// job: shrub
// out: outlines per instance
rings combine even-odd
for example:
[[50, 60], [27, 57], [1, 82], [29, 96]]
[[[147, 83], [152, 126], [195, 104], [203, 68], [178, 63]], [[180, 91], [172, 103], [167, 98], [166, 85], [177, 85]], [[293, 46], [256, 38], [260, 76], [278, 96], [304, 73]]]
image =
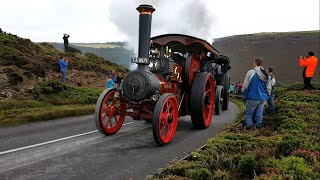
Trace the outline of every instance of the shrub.
[[194, 169], [190, 169], [186, 170], [186, 177], [190, 178], [194, 180], [208, 180], [213, 178], [212, 174], [211, 173], [208, 169], [204, 168], [198, 168]]
[[302, 146], [303, 143], [301, 139], [295, 136], [290, 135], [286, 135], [280, 143], [279, 142], [278, 148], [278, 152], [283, 155], [289, 155], [293, 150], [297, 149]]
[[230, 179], [230, 174], [227, 172], [223, 171], [219, 169], [215, 171], [214, 172], [213, 179], [216, 180], [226, 180]]
[[23, 82], [23, 77], [16, 73], [10, 73], [9, 75], [8, 73], [9, 80], [9, 84], [13, 85], [17, 85], [22, 82]]
[[273, 158], [273, 157], [268, 160], [266, 166], [269, 167], [277, 168], [278, 169], [280, 173], [288, 175], [293, 176], [294, 179], [308, 179], [313, 178], [320, 177], [319, 174], [315, 173], [312, 173], [312, 169], [306, 162], [303, 158], [292, 156], [288, 156], [290, 157], [284, 157], [278, 160], [278, 159]]
[[257, 159], [254, 155], [250, 154], [248, 154], [243, 156], [242, 156], [240, 160], [239, 165], [238, 171], [239, 175], [244, 177], [248, 177], [252, 178], [254, 174], [261, 174], [262, 172], [263, 166], [263, 162]]

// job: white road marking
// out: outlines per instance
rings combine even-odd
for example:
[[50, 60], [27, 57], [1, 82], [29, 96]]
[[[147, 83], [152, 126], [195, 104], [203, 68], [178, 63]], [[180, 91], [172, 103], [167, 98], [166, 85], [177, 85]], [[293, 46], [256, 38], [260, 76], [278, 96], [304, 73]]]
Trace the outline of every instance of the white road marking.
[[[40, 146], [53, 143], [69, 139], [77, 137], [86, 135], [98, 132], [98, 130], [96, 130], [88, 132], [75, 135], [62, 138], [49, 141], [41, 143], [36, 144], [23, 147], [18, 148], [5, 151], [1, 152], [0, 151], [0, 155], [6, 154], [18, 151], [27, 149]], [[135, 123], [134, 122], [131, 122], [123, 124], [123, 126], [131, 124]]]

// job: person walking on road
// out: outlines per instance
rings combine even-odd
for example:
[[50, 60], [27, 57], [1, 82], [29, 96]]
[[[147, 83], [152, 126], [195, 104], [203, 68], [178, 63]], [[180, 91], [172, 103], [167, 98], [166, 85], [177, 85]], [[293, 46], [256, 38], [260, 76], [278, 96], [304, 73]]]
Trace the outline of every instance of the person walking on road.
[[273, 67], [269, 67], [268, 70], [268, 75], [269, 81], [267, 82], [271, 82], [268, 85], [267, 89], [270, 89], [271, 91], [269, 96], [267, 100], [268, 105], [271, 113], [273, 114], [275, 111], [274, 99], [275, 97], [275, 90], [274, 88], [276, 81], [274, 76], [273, 73], [274, 68]]
[[318, 62], [318, 60], [314, 55], [316, 54], [312, 51], [310, 51], [309, 50], [308, 55], [310, 57], [306, 58], [300, 55], [300, 59], [299, 64], [301, 67], [305, 67], [303, 71], [304, 88], [305, 90], [309, 90], [313, 89], [313, 86], [311, 84], [311, 80], [314, 75], [315, 70]]
[[65, 53], [66, 51], [67, 53], [69, 43], [68, 38], [70, 37], [68, 34], [64, 34], [63, 38], [64, 42]]
[[60, 67], [60, 69], [62, 76], [62, 82], [66, 82], [66, 76], [68, 65], [68, 59], [66, 57], [62, 58], [64, 57], [60, 57], [59, 63]]
[[253, 122], [253, 118], [255, 119], [257, 128], [262, 128], [262, 120], [263, 116], [264, 106], [268, 97], [267, 91], [267, 87], [266, 87], [268, 79], [268, 75], [265, 71], [263, 67], [262, 68], [263, 61], [262, 59], [256, 58], [254, 61], [253, 65], [254, 69], [248, 71], [245, 77], [242, 88], [242, 95], [246, 101], [246, 112], [245, 116], [246, 120], [246, 129], [249, 130], [253, 128], [254, 127]]

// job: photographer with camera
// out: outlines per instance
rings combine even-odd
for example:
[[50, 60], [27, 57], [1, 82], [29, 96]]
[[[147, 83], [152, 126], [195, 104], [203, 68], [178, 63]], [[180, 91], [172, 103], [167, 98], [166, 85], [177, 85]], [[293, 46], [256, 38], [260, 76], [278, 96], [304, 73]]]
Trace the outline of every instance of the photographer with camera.
[[68, 45], [69, 43], [68, 38], [71, 37], [67, 34], [64, 34], [63, 38], [64, 42], [65, 51], [66, 53], [68, 49]]
[[300, 56], [300, 59], [299, 64], [301, 67], [305, 67], [303, 71], [304, 88], [305, 90], [309, 90], [313, 89], [313, 86], [311, 84], [311, 80], [314, 75], [315, 70], [318, 62], [318, 59], [313, 55], [316, 54], [312, 51], [310, 51], [309, 50], [308, 55], [310, 57], [306, 58], [304, 56]]

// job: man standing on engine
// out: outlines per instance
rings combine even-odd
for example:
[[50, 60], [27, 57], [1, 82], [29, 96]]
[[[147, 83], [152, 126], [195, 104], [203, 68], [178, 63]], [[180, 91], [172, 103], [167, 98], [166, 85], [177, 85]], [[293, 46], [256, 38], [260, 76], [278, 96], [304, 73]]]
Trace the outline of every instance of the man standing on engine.
[[301, 67], [305, 67], [303, 71], [304, 88], [305, 90], [309, 90], [313, 89], [313, 86], [311, 84], [311, 80], [314, 74], [318, 61], [318, 59], [313, 55], [316, 54], [312, 51], [309, 51], [308, 54], [309, 57], [307, 58], [300, 56], [300, 60], [299, 63]]
[[268, 98], [267, 89], [268, 74], [265, 72], [263, 66], [262, 68], [263, 61], [262, 59], [256, 58], [254, 61], [253, 65], [254, 69], [248, 71], [244, 80], [242, 90], [242, 95], [246, 101], [246, 129], [248, 130], [252, 129], [254, 125], [253, 122], [253, 118], [255, 119], [256, 123], [256, 128], [260, 129], [261, 127], [262, 129], [262, 122], [264, 107], [265, 103]]

